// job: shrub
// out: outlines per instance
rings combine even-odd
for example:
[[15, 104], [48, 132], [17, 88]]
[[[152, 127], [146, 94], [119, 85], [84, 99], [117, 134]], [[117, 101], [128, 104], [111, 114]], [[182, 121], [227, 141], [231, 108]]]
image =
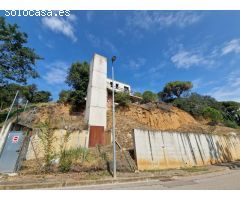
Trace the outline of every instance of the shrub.
[[218, 102], [213, 98], [209, 96], [203, 96], [196, 93], [192, 93], [189, 97], [185, 98], [178, 98], [176, 99], [172, 102], [174, 106], [176, 106], [181, 109], [189, 113], [195, 117], [198, 117], [203, 115], [203, 110], [208, 107], [210, 107], [220, 111], [221, 109], [221, 104]]
[[144, 103], [155, 102], [159, 99], [158, 98], [157, 94], [156, 94], [151, 91], [145, 91], [142, 95], [142, 102]]
[[69, 151], [65, 150], [64, 149], [61, 153], [59, 164], [60, 171], [62, 172], [66, 172], [70, 171], [72, 164], [72, 157]]
[[227, 120], [234, 122], [238, 125], [240, 125], [240, 103], [231, 101], [227, 101], [225, 102], [221, 102], [223, 113], [224, 111], [224, 118]]
[[238, 124], [234, 121], [229, 120], [225, 120], [224, 123], [225, 126], [232, 128], [238, 128]]
[[61, 103], [67, 103], [71, 100], [69, 100], [71, 92], [70, 90], [62, 90], [59, 94], [59, 98], [58, 102]]
[[61, 151], [60, 155], [59, 168], [61, 172], [67, 172], [71, 170], [72, 165], [76, 162], [80, 162], [82, 163], [86, 161], [84, 160], [87, 160], [89, 153], [88, 149], [84, 148], [79, 148], [75, 149], [71, 149], [67, 150], [65, 149]]
[[122, 92], [118, 92], [118, 94], [117, 92], [115, 96], [115, 100], [118, 104], [119, 103], [120, 106], [128, 106], [131, 101], [130, 102], [130, 97], [129, 93]]
[[142, 99], [142, 93], [140, 92], [136, 92], [135, 91], [134, 96], [141, 97]]
[[204, 117], [212, 120], [212, 122], [221, 122], [223, 119], [223, 117], [220, 111], [215, 109], [211, 107], [206, 107], [205, 109], [204, 107], [203, 114]]
[[240, 125], [240, 104], [236, 102], [219, 102], [217, 101], [213, 98], [209, 96], [204, 96], [196, 93], [192, 93], [189, 97], [185, 98], [179, 98], [175, 99], [172, 101], [173, 105], [174, 105], [196, 117], [202, 116], [211, 119], [214, 123], [222, 121], [224, 125], [229, 127], [236, 128]]

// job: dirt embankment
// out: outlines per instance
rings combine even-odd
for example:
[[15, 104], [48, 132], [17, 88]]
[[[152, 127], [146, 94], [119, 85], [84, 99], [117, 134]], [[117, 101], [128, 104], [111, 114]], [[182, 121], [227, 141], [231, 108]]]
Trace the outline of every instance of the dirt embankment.
[[159, 104], [155, 106], [149, 105], [142, 106], [136, 105], [131, 105], [128, 109], [122, 110], [120, 110], [121, 114], [125, 116], [126, 118], [130, 118], [148, 126], [152, 128], [152, 129], [165, 130], [175, 130], [184, 125], [194, 125], [198, 124], [192, 116], [185, 112], [175, 107], [162, 104]]
[[48, 122], [52, 128], [59, 129], [81, 130], [85, 129], [84, 117], [84, 113], [82, 112], [77, 113], [71, 112], [71, 106], [57, 103], [50, 103], [46, 104], [41, 104], [38, 106], [28, 111], [21, 114], [19, 123], [20, 123], [26, 126], [33, 128], [44, 122]]
[[[238, 129], [233, 129], [221, 126], [210, 126], [203, 122], [195, 119], [188, 113], [169, 104], [163, 103], [156, 104], [148, 104], [142, 105], [132, 104], [128, 107], [116, 107], [116, 136], [118, 141], [122, 147], [129, 148], [133, 147], [132, 133], [134, 128], [153, 130], [181, 132], [192, 133], [190, 132], [199, 133], [228, 134], [233, 133], [240, 133]], [[84, 113], [74, 113], [70, 112], [70, 106], [56, 103], [50, 103], [37, 106], [35, 110], [31, 110], [21, 114], [19, 122], [30, 127], [36, 127], [40, 123], [50, 119], [53, 128], [60, 129], [82, 130], [87, 128], [84, 122]], [[109, 108], [107, 112], [107, 127], [106, 132], [111, 133], [112, 123], [112, 117], [111, 108]]]
[[[226, 134], [239, 133], [240, 131], [235, 129], [230, 128], [221, 126], [210, 126], [203, 123], [194, 119], [191, 115], [184, 111], [173, 106], [163, 103], [158, 104], [140, 105], [135, 105], [133, 104], [128, 107], [124, 108], [116, 108], [116, 136], [117, 140], [123, 147], [128, 148], [133, 148], [133, 142], [132, 135], [134, 127], [135, 128], [163, 131], [168, 131], [192, 133], [205, 133], [222, 134]], [[112, 125], [112, 114], [110, 109], [107, 114], [108, 119], [107, 129], [110, 133]]]
[[[175, 107], [161, 103], [163, 104], [151, 105], [153, 104], [143, 105], [139, 105], [133, 104], [128, 107], [122, 108], [116, 108], [116, 136], [118, 141], [123, 147], [130, 148], [132, 147], [132, 137], [133, 129], [136, 128], [152, 130], [160, 130], [164, 131], [168, 130], [171, 131], [175, 131], [179, 129], [184, 126], [197, 126], [198, 122], [189, 114]], [[108, 120], [107, 128], [110, 133], [112, 125], [112, 117], [111, 110], [108, 110]]]

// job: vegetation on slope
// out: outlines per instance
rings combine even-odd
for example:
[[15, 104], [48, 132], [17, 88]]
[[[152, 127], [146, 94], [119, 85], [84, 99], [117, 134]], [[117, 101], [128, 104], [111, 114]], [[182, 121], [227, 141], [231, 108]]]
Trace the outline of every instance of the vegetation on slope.
[[[137, 96], [143, 97], [139, 104], [151, 103], [164, 102], [170, 105], [173, 105], [187, 112], [197, 119], [204, 119], [208, 120], [210, 125], [214, 125], [221, 124], [233, 128], [239, 128], [240, 124], [240, 103], [231, 101], [220, 102], [215, 99], [211, 96], [201, 95], [197, 93], [191, 93], [191, 89], [193, 86], [191, 82], [187, 81], [176, 81], [165, 84], [163, 90], [158, 93], [158, 100], [156, 94], [151, 91], [146, 91], [141, 94], [140, 92], [136, 92]], [[116, 102], [118, 102], [120, 106], [125, 106], [130, 105], [125, 103], [130, 101], [130, 97], [122, 94], [118, 94], [122, 98], [117, 98]]]

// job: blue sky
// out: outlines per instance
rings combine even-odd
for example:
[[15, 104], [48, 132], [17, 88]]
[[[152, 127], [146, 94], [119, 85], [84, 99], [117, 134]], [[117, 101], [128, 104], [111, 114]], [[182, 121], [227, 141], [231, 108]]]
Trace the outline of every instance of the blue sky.
[[[64, 83], [68, 67], [75, 61], [90, 61], [92, 56], [95, 52], [105, 56], [110, 59], [112, 55], [117, 55], [117, 60], [115, 64], [116, 78], [118, 80], [130, 84], [133, 90], [142, 92], [146, 90], [151, 90], [158, 93], [168, 81], [181, 80], [192, 81], [194, 85], [193, 91], [202, 94], [210, 95], [214, 97], [218, 100], [229, 100], [240, 101], [240, 11], [71, 11], [70, 17], [6, 17], [8, 22], [12, 23], [16, 23], [20, 26], [20, 30], [26, 32], [29, 37], [29, 41], [28, 46], [35, 49], [38, 54], [45, 59], [37, 62], [37, 69], [42, 78], [32, 80], [28, 83], [36, 83], [41, 90], [49, 90], [53, 95], [54, 100], [58, 100], [58, 92], [69, 87]], [[108, 76], [111, 76], [109, 63]], [[4, 15], [4, 11], [0, 11], [0, 15]]]

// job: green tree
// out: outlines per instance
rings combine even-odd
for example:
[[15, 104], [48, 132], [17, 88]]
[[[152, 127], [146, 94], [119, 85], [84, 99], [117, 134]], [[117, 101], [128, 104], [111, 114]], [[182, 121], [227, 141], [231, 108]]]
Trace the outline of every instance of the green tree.
[[115, 101], [121, 106], [127, 106], [129, 105], [131, 101], [130, 102], [130, 97], [129, 93], [125, 92], [120, 92], [116, 93], [115, 97]]
[[37, 78], [38, 74], [34, 67], [37, 60], [41, 58], [35, 53], [34, 49], [25, 46], [27, 42], [27, 38], [28, 38], [27, 34], [18, 30], [19, 28], [17, 24], [10, 25], [6, 22], [4, 17], [0, 17], [0, 87], [9, 83], [9, 81], [13, 81], [19, 83], [26, 83], [28, 77]]
[[87, 62], [79, 63], [81, 62], [77, 62], [72, 64], [68, 72], [67, 79], [66, 77], [66, 82], [73, 90], [70, 94], [70, 101], [73, 105], [76, 108], [80, 107], [84, 105], [85, 105], [85, 99], [87, 95], [87, 90], [89, 79], [89, 65]]
[[162, 95], [166, 95], [164, 96], [168, 98], [173, 98], [175, 96], [178, 98], [185, 93], [189, 91], [190, 91], [190, 88], [191, 90], [193, 86], [191, 82], [187, 81], [173, 81], [168, 83], [164, 86]]
[[189, 113], [195, 117], [199, 117], [203, 116], [203, 117], [211, 119], [214, 122], [222, 121], [224, 125], [228, 127], [237, 128], [240, 124], [240, 103], [231, 101], [225, 102], [219, 102], [217, 101], [213, 98], [209, 96], [204, 96], [196, 93], [192, 93], [191, 95], [185, 98], [181, 97], [173, 100], [172, 104]]
[[48, 102], [52, 100], [51, 96], [52, 96], [50, 92], [46, 91], [39, 91], [35, 93], [33, 99], [31, 103], [44, 103]]
[[2, 87], [0, 87], [0, 108], [1, 108], [0, 110], [4, 109], [10, 106], [13, 100], [17, 90], [21, 90], [22, 87], [20, 85], [16, 84], [15, 84], [11, 83], [13, 84], [6, 85]]
[[34, 84], [30, 85], [23, 87], [23, 91], [22, 92], [25, 97], [29, 102], [33, 102], [34, 100], [34, 95], [35, 97], [37, 90], [38, 92], [38, 89], [36, 85], [37, 84]]
[[28, 100], [30, 104], [31, 103], [38, 103], [51, 101], [51, 93], [47, 91], [38, 91], [38, 89], [36, 85], [35, 84], [31, 85], [23, 86], [16, 84], [12, 83], [0, 88], [0, 104], [3, 105], [2, 108], [5, 108], [10, 106], [13, 100], [17, 90], [19, 91], [19, 97], [25, 101]]
[[214, 108], [218, 110], [221, 110], [221, 106], [219, 102], [218, 102], [213, 98], [209, 96], [204, 96], [196, 93], [192, 93], [192, 94], [185, 98], [179, 97], [181, 98], [174, 99], [172, 102], [173, 105], [189, 113], [195, 117], [203, 116], [202, 115], [203, 111], [206, 107], [210, 107]]
[[158, 100], [157, 95], [158, 94], [156, 94], [151, 91], [145, 91], [142, 95], [142, 101], [143, 103], [156, 102]]
[[62, 90], [59, 94], [59, 98], [58, 102], [61, 103], [68, 103], [69, 101], [69, 99], [71, 92], [70, 90]]

